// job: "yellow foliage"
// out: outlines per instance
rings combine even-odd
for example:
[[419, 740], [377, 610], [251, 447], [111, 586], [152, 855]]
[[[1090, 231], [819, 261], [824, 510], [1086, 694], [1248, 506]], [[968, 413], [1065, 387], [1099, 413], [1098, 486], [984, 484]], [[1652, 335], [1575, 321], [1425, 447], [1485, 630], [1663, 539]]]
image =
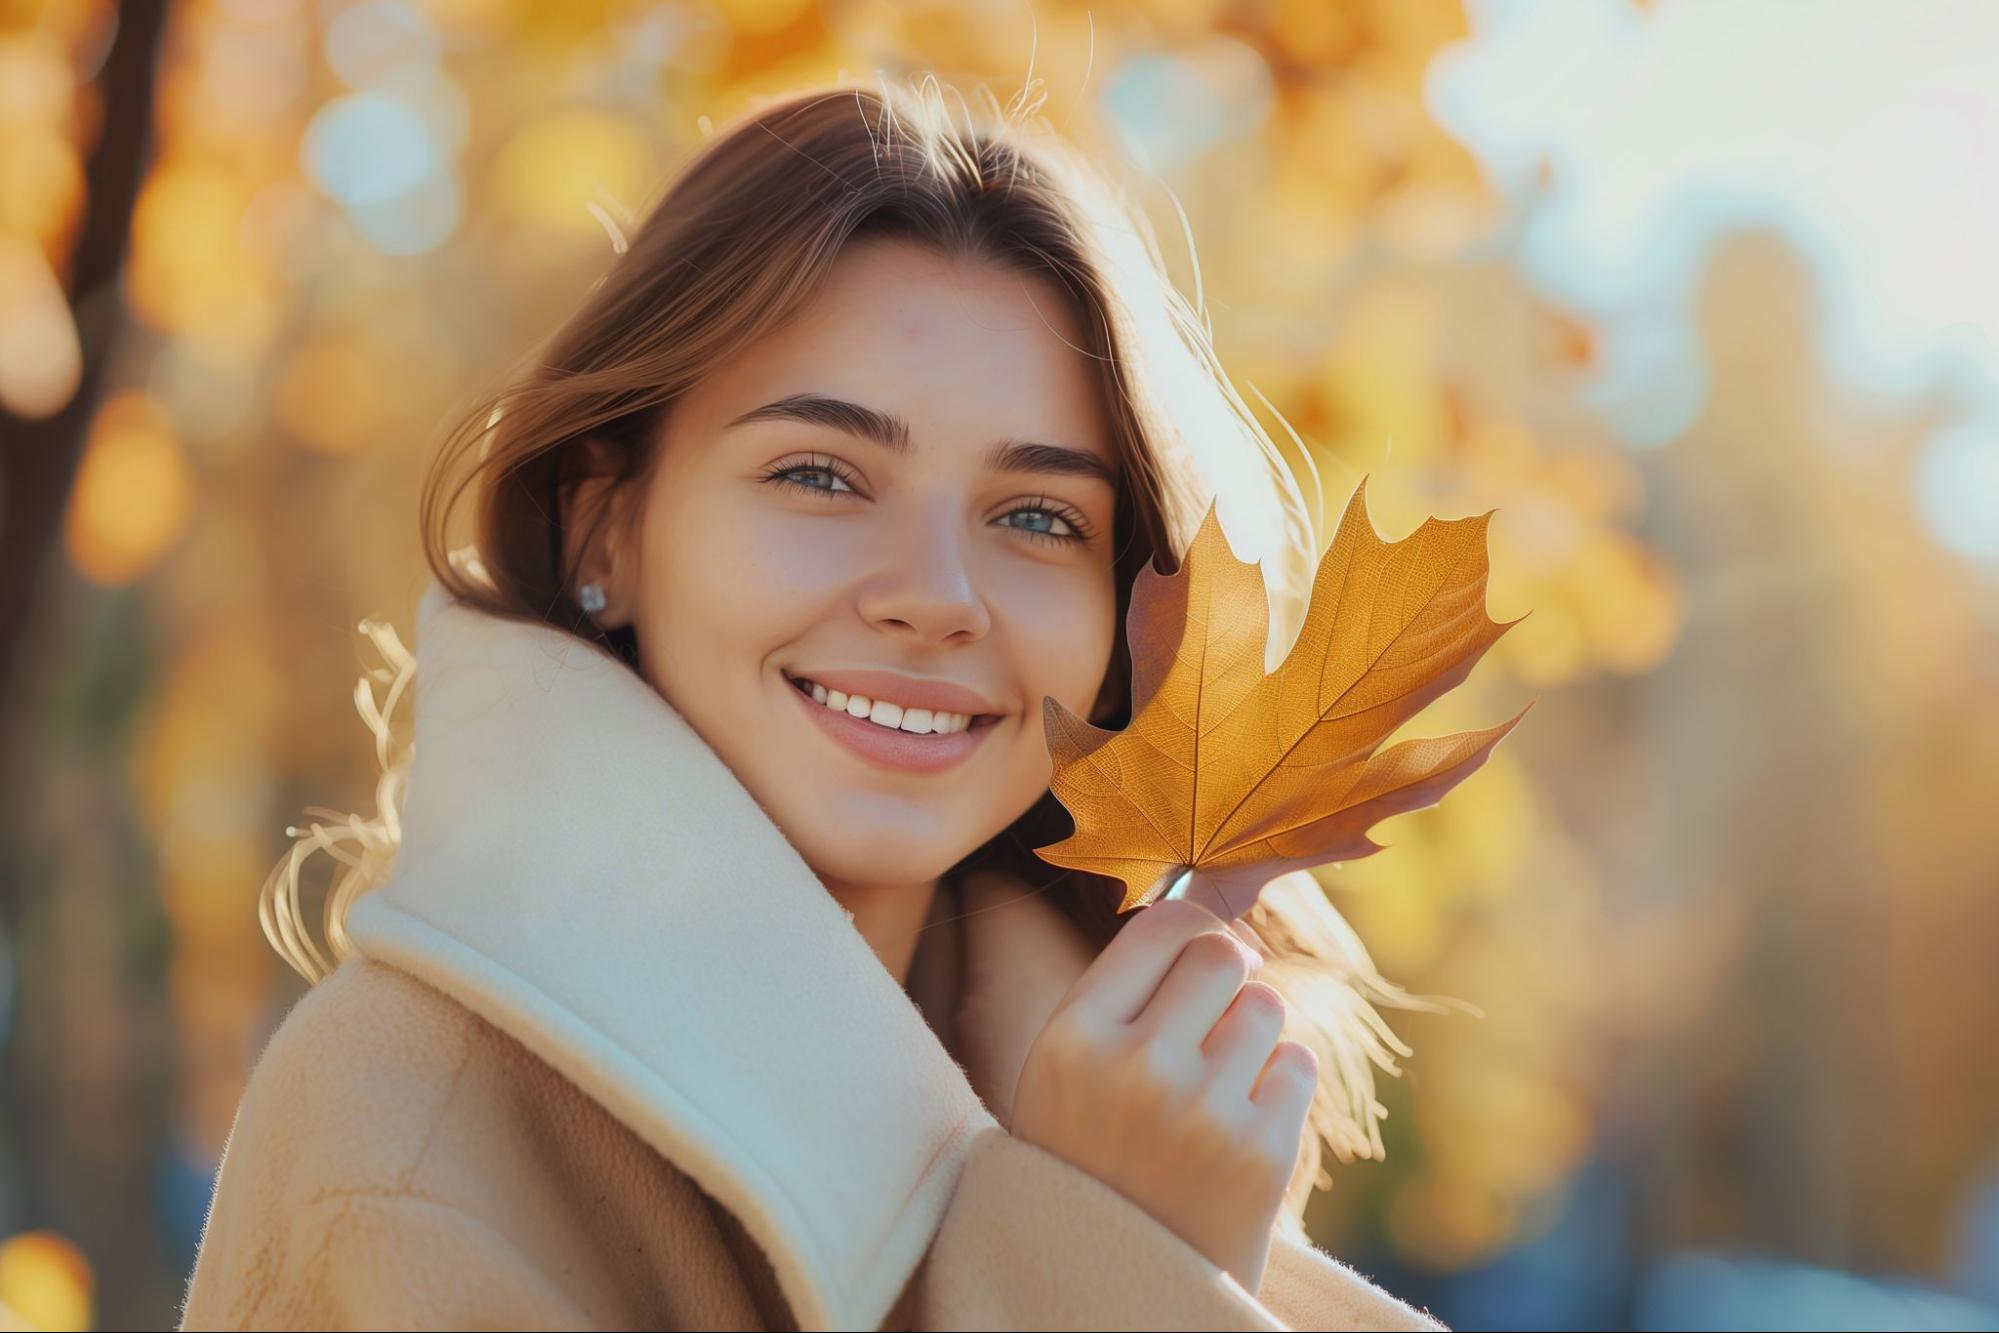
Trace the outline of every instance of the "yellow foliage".
[[22, 1232], [0, 1241], [0, 1320], [16, 1320], [11, 1326], [46, 1333], [68, 1330], [87, 1330], [92, 1327], [93, 1277], [88, 1260], [73, 1243], [52, 1230]]
[[170, 418], [147, 394], [131, 391], [112, 397], [98, 409], [70, 496], [63, 535], [68, 557], [79, 573], [100, 584], [127, 584], [147, 572], [183, 532], [194, 510], [196, 481]]
[[647, 200], [659, 169], [643, 131], [626, 116], [594, 109], [576, 109], [549, 114], [526, 124], [511, 137], [495, 161], [490, 187], [495, 203], [512, 216], [551, 228], [596, 234], [602, 227], [588, 207], [592, 203], [636, 212]]

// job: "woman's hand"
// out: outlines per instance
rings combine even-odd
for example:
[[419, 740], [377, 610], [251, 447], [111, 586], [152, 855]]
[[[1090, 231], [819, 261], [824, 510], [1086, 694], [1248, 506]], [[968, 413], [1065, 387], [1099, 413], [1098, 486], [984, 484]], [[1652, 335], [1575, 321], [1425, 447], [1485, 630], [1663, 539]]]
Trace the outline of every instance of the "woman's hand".
[[1073, 984], [1026, 1056], [1013, 1101], [1011, 1133], [1066, 1160], [1122, 1193], [1230, 1274], [1252, 1295], [1260, 1288], [1273, 1225], [1298, 1157], [1304, 1124], [1317, 1084], [1317, 1058], [1308, 1046], [1279, 1039], [1287, 1010], [1277, 990], [1250, 978], [1263, 961], [1247, 930], [1185, 900], [1164, 900], [1140, 910]]

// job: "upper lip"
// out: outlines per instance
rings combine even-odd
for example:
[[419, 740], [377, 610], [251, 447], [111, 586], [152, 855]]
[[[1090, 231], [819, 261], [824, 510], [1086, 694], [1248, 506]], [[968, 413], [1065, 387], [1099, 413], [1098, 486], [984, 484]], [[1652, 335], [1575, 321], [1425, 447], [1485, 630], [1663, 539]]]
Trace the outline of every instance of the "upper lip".
[[829, 689], [874, 700], [886, 699], [906, 708], [913, 707], [972, 715], [997, 714], [1003, 711], [983, 695], [967, 687], [946, 681], [918, 678], [887, 670], [886, 669], [787, 669], [785, 674], [817, 683]]

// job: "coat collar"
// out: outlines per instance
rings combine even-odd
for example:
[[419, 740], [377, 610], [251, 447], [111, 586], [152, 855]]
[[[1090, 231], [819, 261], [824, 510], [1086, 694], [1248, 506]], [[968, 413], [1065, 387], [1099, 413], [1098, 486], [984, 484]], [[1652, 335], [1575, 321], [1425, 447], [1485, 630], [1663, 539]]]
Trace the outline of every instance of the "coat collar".
[[[602, 650], [546, 626], [493, 617], [455, 601], [433, 580], [419, 609], [414, 741], [395, 873], [350, 908], [345, 927], [355, 950], [413, 973], [509, 1033], [610, 1110], [739, 1218], [763, 1248], [802, 1327], [878, 1328], [930, 1244], [973, 1138], [997, 1125], [1027, 1039], [1089, 957], [1043, 899], [1020, 897], [1014, 912], [975, 912], [962, 929], [967, 974], [1039, 976], [1037, 993], [961, 1007], [960, 1015], [997, 1021], [970, 1036], [981, 1093], [793, 847], [719, 757], [659, 694]], [[967, 893], [1006, 892], [991, 879]]]

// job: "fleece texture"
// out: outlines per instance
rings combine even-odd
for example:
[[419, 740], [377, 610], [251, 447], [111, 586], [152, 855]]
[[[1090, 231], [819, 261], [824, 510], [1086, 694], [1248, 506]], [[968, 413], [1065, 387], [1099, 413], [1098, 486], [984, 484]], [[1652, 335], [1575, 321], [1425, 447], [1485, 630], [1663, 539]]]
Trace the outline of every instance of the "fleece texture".
[[728, 767], [659, 694], [600, 650], [546, 627], [488, 616], [453, 601], [433, 582], [419, 612], [414, 745], [395, 872], [348, 913], [349, 956], [288, 1013], [258, 1059], [233, 1123], [182, 1312], [181, 1328], [1307, 1329], [1443, 1328], [1307, 1242], [1295, 1216], [1311, 1174], [1302, 1165], [1260, 1289], [1253, 1294], [1119, 1192], [1004, 1128], [1026, 1048], [1090, 956], [1064, 916], [1024, 885], [987, 873], [940, 897], [904, 989]]

